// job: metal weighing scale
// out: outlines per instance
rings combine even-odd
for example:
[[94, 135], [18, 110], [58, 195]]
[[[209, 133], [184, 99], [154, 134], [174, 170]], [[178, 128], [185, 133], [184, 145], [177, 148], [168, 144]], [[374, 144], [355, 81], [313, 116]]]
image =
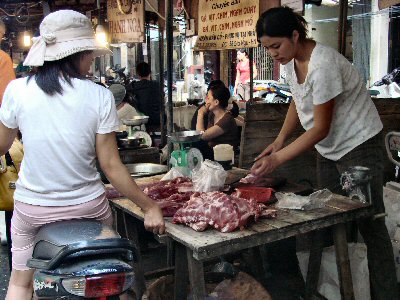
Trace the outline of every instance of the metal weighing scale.
[[201, 133], [198, 131], [181, 131], [179, 132], [174, 132], [169, 136], [172, 142], [179, 144], [179, 150], [175, 150], [171, 153], [170, 162], [170, 167], [179, 167], [188, 168], [190, 172], [203, 162], [203, 157], [201, 153], [197, 148], [193, 148], [192, 145], [195, 142], [200, 141], [201, 137]]
[[144, 116], [136, 116], [131, 119], [123, 119], [122, 122], [124, 125], [128, 126], [128, 138], [135, 138], [140, 139], [140, 145], [144, 145], [150, 147], [152, 144], [152, 140], [150, 135], [143, 129], [142, 130], [142, 125], [146, 124], [149, 118], [150, 117], [142, 115]]

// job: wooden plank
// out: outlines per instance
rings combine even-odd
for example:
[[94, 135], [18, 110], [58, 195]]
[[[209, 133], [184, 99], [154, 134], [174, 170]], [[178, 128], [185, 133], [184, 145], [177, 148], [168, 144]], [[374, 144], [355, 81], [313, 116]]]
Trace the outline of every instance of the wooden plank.
[[[273, 229], [269, 231], [262, 231], [247, 237], [231, 239], [217, 243], [215, 242], [205, 246], [199, 245], [191, 245], [195, 246], [194, 253], [195, 258], [200, 259], [206, 259], [215, 257], [237, 251], [257, 246], [271, 242], [283, 239], [305, 233], [315, 230], [331, 226], [333, 220], [333, 223], [343, 221], [339, 218], [334, 218], [329, 221], [324, 221], [320, 220], [312, 222], [306, 223], [304, 225], [300, 226], [289, 225], [278, 229]], [[358, 217], [370, 215], [371, 212], [363, 214], [349, 216], [349, 220], [351, 220]], [[253, 225], [250, 229], [257, 230]], [[255, 224], [256, 228], [259, 224]]]
[[147, 177], [135, 178], [135, 182], [140, 186], [140, 185], [144, 185], [154, 183], [160, 181], [161, 179], [165, 174], [161, 174], [159, 175], [151, 176]]
[[[358, 218], [372, 215], [373, 211], [372, 207], [357, 206], [347, 211], [339, 210], [335, 208], [323, 208], [305, 212], [301, 211], [278, 211], [278, 217], [275, 219], [263, 219], [251, 225], [246, 229], [229, 233], [222, 233], [218, 231], [210, 229], [203, 232], [196, 232], [189, 227], [184, 225], [172, 224], [170, 218], [166, 218], [166, 232], [172, 238], [193, 250], [195, 259], [205, 259], [252, 247], [304, 233], [323, 228], [339, 223], [348, 221]], [[115, 206], [140, 219], [144, 217], [140, 209], [130, 201], [126, 199], [111, 201]]]
[[124, 199], [114, 199], [110, 200], [110, 204], [111, 202], [113, 206], [118, 208], [124, 211], [130, 215], [135, 217], [139, 219], [139, 220], [143, 220], [144, 216], [143, 211], [134, 203], [131, 200], [123, 198]]
[[289, 105], [287, 104], [262, 103], [252, 103], [248, 102], [246, 106], [246, 122], [251, 121], [275, 121], [279, 120], [284, 121]]
[[137, 220], [128, 215], [124, 212], [122, 216], [125, 228], [126, 238], [134, 242], [137, 249], [136, 252], [137, 262], [132, 264], [135, 275], [135, 279], [136, 277], [134, 289], [136, 297], [136, 300], [141, 300], [143, 295], [146, 290], [146, 281], [144, 277], [144, 273], [143, 262], [141, 257], [138, 237], [137, 226]]
[[318, 231], [313, 232], [311, 248], [310, 249], [310, 255], [308, 265], [306, 282], [305, 297], [306, 300], [312, 300], [317, 292], [320, 270], [322, 256], [323, 248], [323, 243], [324, 239], [323, 238], [324, 232], [320, 230], [316, 230]]
[[[339, 195], [335, 195], [328, 203], [329, 207], [306, 211], [284, 210], [279, 210], [277, 218], [273, 219], [262, 219], [243, 230], [229, 233], [222, 233], [218, 231], [210, 229], [203, 232], [196, 232], [187, 226], [175, 224], [171, 223], [171, 218], [166, 218], [166, 229], [167, 235], [176, 241], [193, 250], [193, 254], [196, 259], [205, 259], [214, 257], [235, 251], [253, 247], [273, 241], [308, 232], [351, 220], [372, 214], [372, 208]], [[128, 199], [116, 199], [110, 201], [114, 207], [118, 208], [138, 219], [143, 220], [143, 214], [141, 209]], [[244, 176], [247, 172], [246, 170], [235, 168], [228, 173], [234, 176]], [[146, 183], [157, 180], [157, 175], [152, 178], [140, 179], [138, 183]]]
[[279, 7], [280, 5], [280, 0], [270, 0], [266, 1], [264, 0], [260, 0], [260, 14], [269, 9], [275, 7]]
[[382, 99], [374, 98], [373, 97], [373, 101], [380, 115], [385, 115], [400, 114], [400, 98], [391, 99], [387, 99], [381, 98]]
[[[282, 120], [275, 120], [271, 121], [262, 120], [258, 121], [246, 121], [246, 125], [247, 125], [244, 129], [246, 134], [245, 138], [246, 140], [257, 139], [260, 141], [260, 139], [274, 138], [274, 140], [279, 133], [279, 132], [282, 126], [283, 122]], [[299, 129], [296, 133], [300, 133]], [[302, 133], [305, 130], [301, 130]]]
[[219, 68], [220, 74], [219, 78], [224, 82], [226, 86], [229, 86], [229, 76], [228, 76], [231, 65], [229, 59], [229, 50], [221, 50], [220, 53], [220, 59]]
[[334, 238], [336, 258], [337, 265], [340, 285], [341, 298], [344, 300], [354, 300], [354, 294], [352, 280], [349, 257], [348, 254], [348, 249], [345, 224], [337, 224], [334, 228]]
[[174, 243], [175, 255], [175, 272], [174, 277], [175, 275], [174, 286], [174, 299], [176, 300], [187, 299], [187, 294], [188, 272], [188, 262], [186, 254], [186, 248], [182, 245], [178, 243]]
[[263, 285], [266, 286], [268, 283], [266, 275], [266, 271], [264, 268], [263, 262], [261, 254], [261, 247], [254, 247], [249, 249], [248, 249], [242, 253], [242, 257], [247, 265], [252, 267], [251, 268], [252, 272], [256, 280]]
[[[203, 262], [195, 259], [193, 256], [193, 252], [189, 249], [187, 249], [187, 256], [189, 272], [190, 283], [193, 296], [193, 300], [204, 300], [206, 296], [204, 273]], [[183, 298], [181, 299], [185, 299], [187, 298]]]
[[326, 204], [327, 206], [331, 208], [335, 208], [340, 211], [346, 211], [352, 209], [364, 207], [369, 206], [366, 204], [364, 204], [358, 201], [356, 201], [352, 200], [347, 197], [341, 195], [337, 195], [335, 194]]

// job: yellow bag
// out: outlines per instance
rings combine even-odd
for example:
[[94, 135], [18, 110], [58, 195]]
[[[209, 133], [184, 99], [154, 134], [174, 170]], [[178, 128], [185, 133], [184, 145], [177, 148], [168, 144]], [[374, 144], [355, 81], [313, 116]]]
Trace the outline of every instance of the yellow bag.
[[14, 204], [13, 198], [15, 187], [15, 183], [18, 178], [18, 172], [20, 164], [22, 160], [23, 154], [23, 148], [21, 143], [16, 139], [13, 144], [8, 153], [0, 158], [0, 211], [12, 211]]

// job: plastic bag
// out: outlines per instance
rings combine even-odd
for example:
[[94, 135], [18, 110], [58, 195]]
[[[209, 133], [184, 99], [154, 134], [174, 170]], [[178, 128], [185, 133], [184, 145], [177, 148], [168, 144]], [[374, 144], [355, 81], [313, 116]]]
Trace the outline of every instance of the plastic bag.
[[224, 187], [226, 176], [227, 178], [227, 173], [224, 169], [219, 163], [206, 159], [200, 166], [199, 168], [192, 170], [192, 178], [194, 189], [194, 191], [199, 192], [204, 192], [217, 191]]
[[395, 265], [396, 270], [397, 282], [400, 282], [400, 227], [398, 227], [394, 235], [394, 239], [392, 239], [392, 243], [394, 255]]
[[385, 210], [388, 215], [385, 219], [386, 224], [388, 231], [390, 237], [393, 238], [397, 229], [397, 224], [400, 224], [400, 184], [396, 182], [387, 182], [383, 189], [383, 197], [385, 208]]
[[[371, 300], [370, 291], [369, 272], [368, 267], [367, 252], [366, 245], [362, 243], [350, 243], [348, 246], [350, 263], [355, 300]], [[318, 287], [318, 292], [329, 300], [339, 300], [341, 299], [335, 252], [333, 245], [332, 247], [328, 247], [323, 250]], [[309, 256], [309, 252], [298, 252], [297, 255], [299, 262], [299, 264], [303, 277], [306, 278]]]
[[190, 173], [190, 171], [188, 168], [182, 167], [172, 167], [161, 179], [161, 181], [166, 180], [172, 180], [178, 177], [189, 177]]
[[327, 189], [323, 189], [315, 192], [307, 196], [303, 196], [297, 195], [293, 193], [283, 193], [279, 192], [275, 193], [276, 198], [278, 199], [278, 203], [276, 205], [277, 208], [288, 209], [292, 209], [307, 210], [324, 207], [325, 202], [327, 202], [332, 197], [332, 193]]

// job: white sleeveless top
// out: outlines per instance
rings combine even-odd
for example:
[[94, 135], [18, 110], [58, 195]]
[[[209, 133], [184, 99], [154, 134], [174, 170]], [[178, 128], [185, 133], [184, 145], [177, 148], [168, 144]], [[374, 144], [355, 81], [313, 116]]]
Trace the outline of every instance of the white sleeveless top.
[[314, 119], [313, 114], [314, 105], [323, 104], [335, 98], [333, 117], [330, 131], [327, 137], [314, 146], [322, 156], [335, 161], [339, 159], [356, 147], [381, 131], [383, 126], [376, 108], [368, 92], [357, 71], [347, 59], [332, 48], [316, 43], [310, 59], [307, 76], [303, 84], [298, 83], [293, 60], [285, 65], [286, 80], [291, 89], [300, 121], [305, 130], [312, 128]]

